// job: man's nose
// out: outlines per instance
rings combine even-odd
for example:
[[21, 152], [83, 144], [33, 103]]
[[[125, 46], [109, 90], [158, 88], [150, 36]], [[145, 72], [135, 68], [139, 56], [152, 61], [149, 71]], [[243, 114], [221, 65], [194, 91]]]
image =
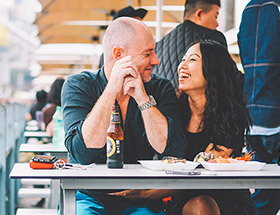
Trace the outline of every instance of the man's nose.
[[219, 25], [219, 24], [217, 20], [216, 21], [216, 29]]
[[158, 65], [159, 63], [159, 61], [157, 55], [156, 56], [155, 52], [153, 52], [151, 58], [151, 62], [150, 60], [152, 66], [153, 65]]

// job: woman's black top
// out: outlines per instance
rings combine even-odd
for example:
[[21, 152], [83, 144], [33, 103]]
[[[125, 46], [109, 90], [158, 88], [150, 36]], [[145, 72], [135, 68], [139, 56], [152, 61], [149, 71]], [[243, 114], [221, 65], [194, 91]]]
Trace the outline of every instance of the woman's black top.
[[[177, 215], [182, 215], [182, 209], [187, 202], [193, 198], [206, 195], [212, 197], [218, 204], [221, 214], [232, 215], [242, 214], [243, 215], [255, 215], [255, 208], [248, 189], [242, 190], [229, 190], [203, 189], [201, 190], [186, 190], [178, 193], [172, 196], [172, 200], [168, 203], [167, 208], [168, 214]], [[238, 129], [230, 129], [230, 132], [234, 130], [231, 136], [230, 140], [226, 141], [223, 132], [217, 132], [217, 127], [211, 120], [212, 125], [208, 124], [209, 128], [205, 129], [197, 133], [193, 133], [185, 131], [188, 143], [188, 147], [186, 153], [187, 160], [193, 160], [198, 153], [205, 151], [206, 147], [211, 143], [218, 145], [222, 145], [228, 148], [232, 148], [233, 152], [231, 156], [240, 156], [244, 142], [244, 133], [247, 126], [247, 117], [246, 110], [241, 105], [237, 105], [237, 116], [234, 124], [232, 121], [229, 125], [233, 125], [236, 124]], [[182, 113], [181, 114], [184, 121], [184, 125], [188, 125], [190, 117], [190, 110], [186, 102], [181, 104]]]
[[[232, 157], [240, 156], [242, 149], [244, 145], [244, 136], [245, 130], [247, 126], [247, 116], [245, 108], [240, 105], [236, 106], [237, 111], [237, 115], [236, 119], [234, 123], [232, 121], [229, 123], [231, 135], [231, 139], [227, 140], [224, 134], [218, 130], [214, 123], [210, 124], [207, 129], [204, 129], [200, 132], [196, 133], [192, 133], [185, 130], [185, 134], [187, 138], [188, 146], [186, 153], [186, 158], [189, 160], [193, 160], [196, 155], [200, 152], [204, 152], [206, 148], [211, 142], [215, 145], [221, 145], [233, 149]], [[190, 110], [186, 103], [182, 104], [182, 101], [180, 101], [183, 124], [187, 127], [190, 117]], [[237, 128], [233, 127], [235, 123]]]

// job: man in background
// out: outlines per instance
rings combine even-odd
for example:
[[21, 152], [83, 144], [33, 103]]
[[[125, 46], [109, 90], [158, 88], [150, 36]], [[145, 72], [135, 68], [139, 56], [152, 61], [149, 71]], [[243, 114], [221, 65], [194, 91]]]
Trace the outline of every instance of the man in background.
[[[280, 11], [279, 13], [280, 0], [251, 0], [245, 8], [242, 15], [242, 19], [238, 36], [238, 43], [240, 50], [240, 55], [243, 67], [245, 71], [245, 84], [244, 91], [247, 98], [247, 105], [253, 124], [250, 134], [247, 139], [249, 150], [255, 152], [255, 160], [262, 161], [268, 163], [276, 163], [279, 159], [280, 135], [279, 136], [280, 122], [280, 98], [279, 94], [280, 90]], [[256, 189], [252, 195], [257, 211], [256, 215], [271, 215], [276, 214], [279, 209], [280, 203], [280, 190], [264, 190]]]
[[120, 17], [128, 17], [135, 18], [141, 21], [143, 20], [143, 19], [146, 15], [148, 11], [146, 9], [142, 8], [140, 8], [136, 10], [131, 6], [128, 6], [124, 8], [119, 10], [113, 17], [114, 17], [113, 20], [114, 20]]
[[[227, 49], [227, 43], [225, 38], [223, 34], [215, 29], [218, 27], [217, 17], [218, 18], [220, 6], [220, 0], [186, 0], [185, 5], [184, 18], [184, 22], [180, 24], [173, 30], [159, 41], [156, 43], [156, 47], [155, 51], [159, 59], [160, 64], [153, 69], [153, 73], [166, 78], [170, 80], [175, 88], [179, 87], [178, 86], [178, 77], [177, 68], [183, 57], [187, 49], [193, 42], [198, 41], [202, 39], [210, 39], [220, 43]], [[243, 81], [242, 74], [238, 71], [234, 62], [233, 61], [233, 65], [236, 69], [236, 75], [240, 82], [240, 84], [243, 88]]]

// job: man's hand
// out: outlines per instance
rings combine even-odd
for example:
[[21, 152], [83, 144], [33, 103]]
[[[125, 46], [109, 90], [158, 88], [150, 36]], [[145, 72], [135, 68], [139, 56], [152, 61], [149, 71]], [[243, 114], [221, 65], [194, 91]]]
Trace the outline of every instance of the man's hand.
[[133, 189], [129, 190], [125, 190], [120, 192], [111, 193], [107, 193], [108, 195], [121, 196], [125, 198], [132, 200], [130, 201], [135, 201], [145, 199], [155, 200], [170, 196], [178, 192], [180, 192], [180, 190], [162, 189]]
[[144, 199], [148, 199], [149, 197], [149, 190], [141, 189], [132, 189], [130, 190], [126, 190], [119, 192], [112, 193], [108, 193], [108, 195], [121, 196], [125, 198], [129, 199], [133, 201]]
[[87, 148], [103, 148], [106, 142], [107, 130], [109, 126], [111, 114], [111, 107], [115, 102], [116, 96], [117, 98], [118, 93], [122, 92], [124, 79], [126, 76], [130, 76], [136, 78], [139, 76], [137, 69], [135, 65], [132, 61], [130, 56], [127, 56], [117, 61], [116, 61], [113, 67], [106, 87], [102, 94], [99, 98], [91, 112], [87, 116], [82, 126], [82, 133], [85, 144]]
[[140, 105], [149, 101], [149, 97], [146, 93], [144, 86], [143, 81], [133, 60], [131, 56], [127, 56], [115, 62], [106, 88], [110, 91], [111, 95], [112, 95], [116, 96], [119, 92], [123, 91], [123, 95], [128, 95], [134, 98], [138, 104], [139, 105]]
[[139, 73], [137, 77], [128, 76], [124, 78], [123, 90], [125, 95], [129, 95], [135, 99], [139, 106], [140, 105], [145, 103], [150, 100], [149, 99], [148, 95], [146, 93], [143, 82]]
[[110, 92], [115, 93], [116, 96], [123, 88], [124, 80], [127, 77], [138, 78], [136, 77], [140, 76], [137, 71], [137, 69], [135, 65], [132, 61], [132, 60], [131, 56], [127, 56], [115, 62], [114, 67], [113, 65], [112, 71], [109, 78], [107, 88], [110, 89]]

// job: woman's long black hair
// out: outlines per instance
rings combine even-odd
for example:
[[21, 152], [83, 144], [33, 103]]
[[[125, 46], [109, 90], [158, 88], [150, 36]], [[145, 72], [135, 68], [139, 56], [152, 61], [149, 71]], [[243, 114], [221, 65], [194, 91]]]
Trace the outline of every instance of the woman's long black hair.
[[[250, 118], [245, 103], [242, 90], [236, 77], [236, 73], [233, 62], [229, 53], [223, 46], [216, 42], [209, 40], [202, 40], [191, 45], [198, 43], [200, 44], [200, 49], [202, 56], [202, 70], [207, 83], [205, 92], [206, 98], [206, 104], [202, 119], [200, 126], [209, 137], [214, 140], [220, 139], [221, 141], [230, 142], [232, 138], [241, 132], [244, 133], [244, 129], [242, 132], [237, 124], [237, 118], [241, 108], [245, 110], [247, 120], [245, 119], [246, 123], [245, 128], [247, 133], [249, 130]], [[184, 103], [189, 111], [186, 111], [188, 122], [191, 115], [188, 103], [187, 95], [181, 92], [180, 99], [180, 103]]]
[[48, 102], [51, 103], [52, 103], [58, 106], [61, 106], [61, 90], [65, 80], [63, 78], [59, 78], [54, 81], [48, 94]]

